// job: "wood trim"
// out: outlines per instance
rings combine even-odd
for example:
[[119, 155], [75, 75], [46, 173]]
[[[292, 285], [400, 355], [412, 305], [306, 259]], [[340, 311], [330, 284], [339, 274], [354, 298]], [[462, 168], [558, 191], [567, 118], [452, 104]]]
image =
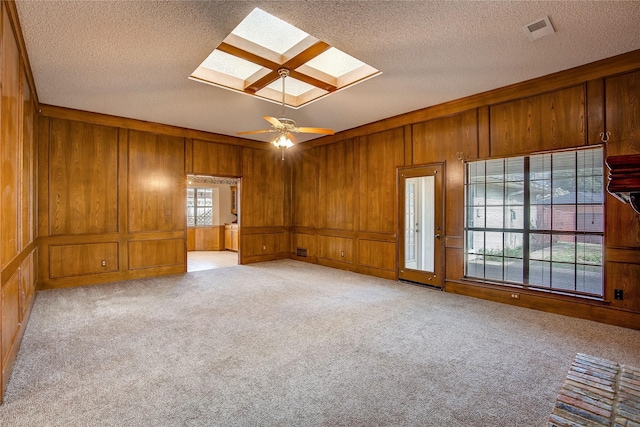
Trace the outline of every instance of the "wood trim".
[[197, 139], [210, 142], [233, 145], [262, 150], [271, 150], [272, 146], [269, 144], [246, 139], [190, 129], [181, 127], [115, 116], [78, 110], [48, 105], [40, 105], [40, 113], [44, 116], [52, 118], [57, 118], [115, 127], [166, 135]]
[[37, 248], [38, 244], [37, 239], [32, 242], [14, 258], [8, 263], [4, 267], [0, 272], [0, 288], [5, 286], [7, 282], [18, 269], [22, 264], [23, 261]]
[[605, 262], [614, 262], [632, 264], [640, 264], [640, 249], [619, 248], [609, 247], [605, 247]]

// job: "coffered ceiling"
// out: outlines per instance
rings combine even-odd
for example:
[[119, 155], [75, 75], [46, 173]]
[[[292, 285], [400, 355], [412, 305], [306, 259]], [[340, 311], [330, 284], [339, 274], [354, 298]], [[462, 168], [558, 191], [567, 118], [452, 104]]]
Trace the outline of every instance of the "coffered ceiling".
[[[379, 70], [383, 74], [286, 113], [303, 126], [329, 127], [341, 131], [400, 114], [570, 68], [640, 48], [640, 1], [253, 1], [81, 1], [31, 0], [16, 2], [40, 103], [161, 123], [228, 135], [241, 131], [265, 128], [264, 115], [280, 116], [278, 104], [188, 79], [191, 74], [256, 6]], [[532, 41], [525, 35], [522, 26], [548, 16], [557, 33]], [[270, 134], [257, 134], [254, 139], [268, 142]], [[300, 135], [300, 142], [318, 135]]]

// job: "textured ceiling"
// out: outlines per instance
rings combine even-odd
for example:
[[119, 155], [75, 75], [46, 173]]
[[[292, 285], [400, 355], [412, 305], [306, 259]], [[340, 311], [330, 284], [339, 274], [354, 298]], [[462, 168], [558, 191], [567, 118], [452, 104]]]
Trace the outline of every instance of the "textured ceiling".
[[[259, 7], [382, 71], [381, 75], [297, 110], [288, 110], [286, 114], [301, 126], [329, 127], [341, 131], [389, 117], [570, 68], [640, 48], [640, 1], [634, 1], [317, 1], [28, 1], [16, 1], [40, 103], [150, 121], [229, 135], [239, 131], [268, 128], [263, 115], [280, 116], [280, 106], [269, 102], [189, 80], [188, 76], [254, 7]], [[530, 43], [520, 27], [549, 15], [557, 33]], [[266, 141], [270, 136], [261, 133], [254, 139]]]

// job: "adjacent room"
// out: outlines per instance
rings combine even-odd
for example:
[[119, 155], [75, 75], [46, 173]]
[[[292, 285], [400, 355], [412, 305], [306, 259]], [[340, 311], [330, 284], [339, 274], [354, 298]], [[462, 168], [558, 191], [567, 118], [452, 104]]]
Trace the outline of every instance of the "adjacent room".
[[640, 425], [640, 31], [640, 3], [636, 1], [418, 1], [115, 1], [2, 0], [0, 23], [0, 322], [0, 426], [161, 425], [294, 426], [533, 426]]

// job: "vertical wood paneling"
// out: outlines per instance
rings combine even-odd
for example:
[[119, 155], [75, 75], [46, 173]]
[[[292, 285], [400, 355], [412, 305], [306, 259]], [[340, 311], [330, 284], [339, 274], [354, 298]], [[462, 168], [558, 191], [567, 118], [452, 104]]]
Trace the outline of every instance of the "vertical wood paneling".
[[404, 165], [404, 132], [402, 128], [375, 134], [360, 138], [359, 155], [359, 211], [360, 222], [359, 231], [396, 233], [397, 229], [397, 199], [395, 178], [396, 174], [396, 168]]
[[0, 215], [0, 266], [4, 266], [16, 257], [19, 252], [19, 180], [22, 173], [19, 160], [20, 142], [19, 138], [20, 134], [20, 107], [22, 103], [22, 96], [20, 90], [20, 58], [17, 44], [6, 8], [2, 7], [1, 80], [1, 96], [0, 133], [1, 137], [0, 150], [0, 204], [2, 211]]
[[202, 140], [193, 140], [193, 173], [220, 176], [240, 176], [241, 172], [242, 148], [238, 146], [201, 141]]
[[[607, 262], [605, 267], [606, 271], [605, 282], [606, 298], [611, 301], [611, 304], [620, 308], [636, 312], [640, 312], [640, 285], [637, 280], [640, 276], [640, 263], [635, 264], [612, 262]], [[624, 296], [623, 300], [614, 300], [614, 289], [622, 289]]]
[[50, 125], [49, 160], [49, 221], [51, 235], [82, 234], [90, 234], [114, 232], [118, 230], [118, 130], [114, 128], [68, 120], [52, 119]]
[[589, 81], [586, 84], [587, 96], [587, 140], [589, 145], [599, 144], [601, 140], [600, 132], [604, 132], [605, 122], [605, 117], [604, 113], [605, 109], [604, 88], [604, 79], [599, 79], [595, 80]]
[[285, 233], [271, 233], [267, 234], [256, 234], [244, 235], [242, 238], [243, 257], [247, 257], [277, 254], [286, 252], [286, 238]]
[[7, 365], [7, 360], [10, 355], [15, 338], [19, 328], [20, 319], [19, 306], [19, 274], [17, 270], [9, 279], [3, 287], [1, 294], [2, 299], [1, 304], [2, 312], [1, 316], [2, 320], [2, 357], [3, 379], [6, 383], [7, 378], [5, 376]]
[[[34, 125], [35, 111], [30, 89], [28, 84], [23, 84], [23, 113], [21, 167], [21, 184], [20, 189], [21, 193], [20, 224], [21, 240], [20, 251], [25, 250], [34, 240], [34, 206], [35, 194], [34, 190], [35, 186], [34, 163]], [[26, 76], [23, 81], [27, 81]]]
[[456, 115], [432, 120], [414, 125], [413, 133], [414, 143], [414, 163], [419, 164], [427, 164], [445, 160], [445, 230], [446, 236], [462, 236], [464, 224], [464, 214], [463, 210], [464, 200], [464, 163], [457, 158], [457, 153], [462, 153], [469, 158], [477, 158], [477, 116], [475, 110], [470, 110]]
[[[606, 156], [614, 156], [636, 154], [640, 153], [640, 71], [609, 78], [605, 80], [607, 131], [611, 132], [610, 139], [606, 146]], [[640, 216], [635, 213], [630, 206], [619, 201], [607, 193], [605, 204], [606, 217], [605, 242], [607, 246], [617, 247], [640, 248]]]
[[318, 253], [316, 242], [317, 240], [316, 236], [312, 234], [298, 233], [292, 233], [291, 242], [291, 253], [295, 255], [297, 248], [307, 249], [307, 257], [311, 259], [316, 257]]
[[317, 209], [318, 167], [317, 157], [319, 149], [313, 149], [299, 153], [295, 153], [291, 162], [292, 184], [291, 188], [292, 200], [292, 221], [291, 225], [298, 227], [316, 227]]
[[130, 130], [129, 135], [128, 168], [128, 184], [129, 232], [147, 232], [185, 230], [186, 200], [186, 175], [184, 169], [184, 138], [156, 134], [145, 132]]
[[354, 213], [357, 209], [354, 189], [354, 140], [350, 139], [342, 142], [321, 147], [319, 151], [320, 164], [319, 169], [319, 197], [318, 201], [319, 209], [319, 227], [324, 228], [346, 230], [354, 230]]
[[133, 270], [169, 266], [177, 266], [185, 263], [185, 244], [184, 239], [160, 239], [158, 240], [129, 241], [129, 269]]
[[611, 132], [610, 140], [607, 146], [607, 156], [627, 155], [640, 153], [640, 71], [639, 71], [605, 79], [606, 105], [606, 113], [607, 131]]
[[48, 176], [49, 166], [49, 154], [50, 118], [40, 116], [37, 122], [38, 133], [37, 142], [37, 149], [38, 153], [37, 158], [37, 201], [37, 222], [38, 226], [37, 229], [38, 237], [44, 237], [49, 235], [49, 180]]
[[[110, 272], [118, 270], [118, 245], [115, 241], [105, 243], [76, 244], [60, 245], [51, 245], [49, 248], [50, 278], [56, 278]], [[105, 266], [101, 265], [104, 260]]]
[[34, 258], [34, 253], [32, 252], [24, 259], [20, 267], [20, 321], [23, 321], [30, 302], [35, 293], [35, 281]]
[[586, 144], [586, 111], [585, 86], [581, 85], [544, 94], [491, 106], [490, 111], [490, 132], [491, 138], [490, 155], [496, 157], [581, 146]]
[[396, 269], [397, 262], [396, 257], [396, 244], [393, 242], [388, 242], [365, 240], [359, 240], [358, 244], [359, 246], [358, 254], [359, 258], [359, 265], [380, 269], [392, 271]]
[[242, 219], [242, 227], [270, 227], [285, 226], [284, 215], [284, 192], [285, 162], [281, 160], [280, 152], [276, 150], [260, 150], [248, 148], [244, 148], [242, 162], [243, 166], [241, 199]]
[[329, 236], [319, 236], [319, 257], [330, 260], [348, 263], [354, 263], [354, 247], [353, 239]]

